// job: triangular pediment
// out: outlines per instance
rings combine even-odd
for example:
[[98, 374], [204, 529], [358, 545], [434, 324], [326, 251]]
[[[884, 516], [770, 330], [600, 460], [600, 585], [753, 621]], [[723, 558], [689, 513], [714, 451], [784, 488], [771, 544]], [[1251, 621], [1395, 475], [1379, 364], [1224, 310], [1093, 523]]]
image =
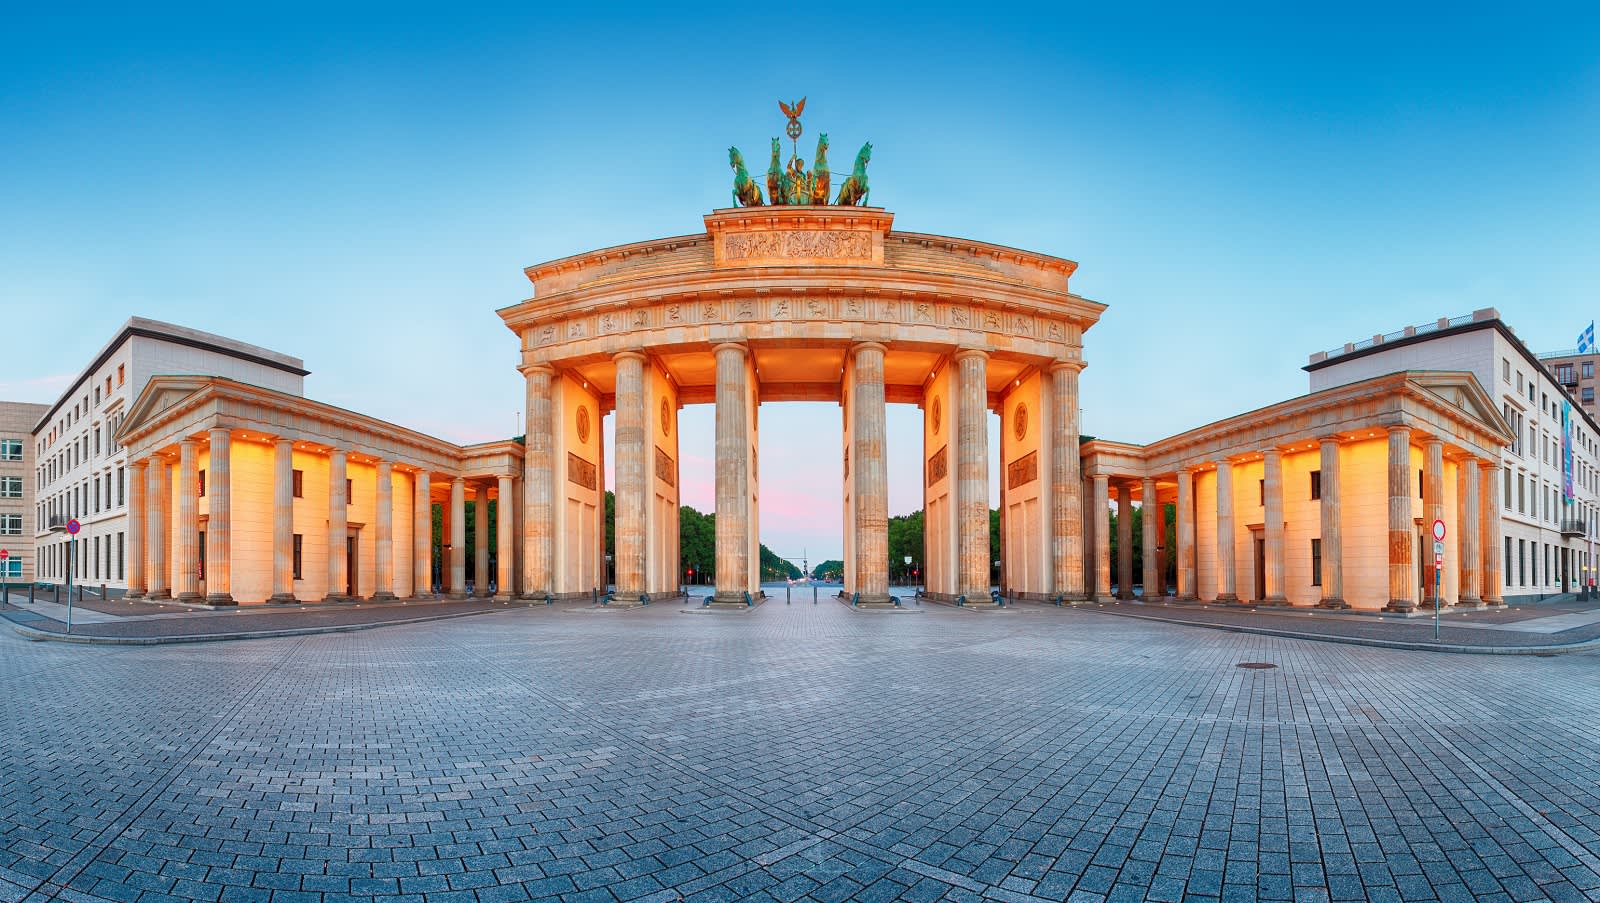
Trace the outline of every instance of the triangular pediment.
[[121, 438], [137, 430], [144, 424], [156, 418], [159, 414], [213, 381], [212, 377], [198, 376], [158, 376], [150, 379], [130, 409], [118, 432], [117, 441], [122, 442]]
[[1490, 397], [1472, 373], [1464, 371], [1445, 372], [1416, 372], [1409, 375], [1409, 380], [1422, 390], [1441, 399], [1459, 409], [1466, 415], [1491, 430], [1502, 434], [1509, 443], [1513, 438], [1512, 430]]

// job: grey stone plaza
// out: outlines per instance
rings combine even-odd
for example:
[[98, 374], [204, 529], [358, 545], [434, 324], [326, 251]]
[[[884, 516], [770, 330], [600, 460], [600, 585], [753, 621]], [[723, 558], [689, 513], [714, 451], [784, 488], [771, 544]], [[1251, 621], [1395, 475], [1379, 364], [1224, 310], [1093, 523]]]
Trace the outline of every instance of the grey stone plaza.
[[538, 607], [358, 633], [151, 647], [83, 647], [0, 634], [4, 710], [0, 898], [7, 900], [605, 900], [1591, 900], [1600, 897], [1600, 673], [1595, 652], [1543, 657], [1423, 653], [1222, 632], [1047, 606], [981, 613], [925, 604], [917, 614], [856, 611], [834, 602], [784, 604], [782, 597], [746, 613], [686, 613], [672, 604], [620, 612]]

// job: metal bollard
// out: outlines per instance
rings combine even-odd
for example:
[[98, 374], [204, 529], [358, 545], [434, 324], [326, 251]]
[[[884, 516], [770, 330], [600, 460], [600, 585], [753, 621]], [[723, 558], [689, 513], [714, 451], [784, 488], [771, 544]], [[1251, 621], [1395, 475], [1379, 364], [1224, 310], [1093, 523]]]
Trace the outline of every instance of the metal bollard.
[[813, 585], [813, 604], [816, 605], [818, 600], [818, 591], [817, 587]]
[[851, 603], [852, 607], [858, 607], [859, 603], [859, 592], [852, 593], [852, 598]]
[[792, 584], [786, 587], [786, 605], [792, 604]]
[[53, 600], [55, 604], [60, 604], [60, 592], [61, 586], [59, 583], [54, 585]]
[[108, 594], [107, 591], [107, 586], [104, 582], [100, 586], [100, 597], [102, 601], [106, 600]]
[[32, 583], [29, 584], [29, 592], [28, 601], [30, 605], [35, 603], [35, 585]]

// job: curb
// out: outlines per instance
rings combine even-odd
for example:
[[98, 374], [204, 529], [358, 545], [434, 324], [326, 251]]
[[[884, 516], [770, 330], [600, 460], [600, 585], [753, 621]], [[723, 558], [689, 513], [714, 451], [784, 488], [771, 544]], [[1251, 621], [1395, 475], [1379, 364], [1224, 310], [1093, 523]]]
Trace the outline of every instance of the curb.
[[[366, 623], [225, 633], [136, 637], [122, 637], [59, 633], [37, 630], [7, 619], [7, 623], [16, 633], [32, 641], [62, 642], [84, 645], [140, 646], [259, 639], [350, 632], [384, 627], [397, 626], [504, 613], [514, 609], [508, 607], [467, 612], [460, 612]], [[530, 604], [516, 608], [534, 608]]]
[[1529, 646], [1483, 646], [1376, 639], [1309, 633], [1254, 626], [1206, 623], [1167, 618], [1137, 613], [1081, 608], [1077, 610], [1111, 616], [1129, 618], [1196, 628], [1218, 630], [1229, 632], [1412, 651], [1441, 652], [1456, 654], [1508, 655], [1546, 655], [1584, 652], [1600, 648], [1600, 637], [1568, 644]]

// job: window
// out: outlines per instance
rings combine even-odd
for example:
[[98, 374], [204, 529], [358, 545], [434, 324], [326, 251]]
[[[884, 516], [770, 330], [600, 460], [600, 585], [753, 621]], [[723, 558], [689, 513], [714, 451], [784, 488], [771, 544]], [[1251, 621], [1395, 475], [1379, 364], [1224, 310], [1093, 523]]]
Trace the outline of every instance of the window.
[[20, 578], [22, 575], [22, 562], [20, 557], [12, 556], [0, 563], [0, 572], [11, 578]]
[[1526, 486], [1525, 475], [1519, 473], [1517, 476], [1517, 510], [1519, 514], [1526, 514]]
[[352, 502], [353, 494], [353, 480], [348, 478], [345, 481], [345, 501], [348, 506]]
[[1264, 506], [1265, 502], [1264, 497], [1264, 479], [1258, 480], [1258, 505]]
[[92, 576], [95, 580], [100, 578], [100, 547], [99, 536], [92, 537], [93, 547], [93, 565]]
[[1581, 401], [1585, 404], [1590, 404], [1594, 402], [1595, 398], [1595, 389], [1591, 386], [1586, 386], [1581, 389]]
[[1513, 541], [1511, 537], [1504, 537], [1504, 582], [1505, 586], [1509, 587], [1513, 585], [1512, 553], [1512, 545]]
[[197, 473], [198, 485], [198, 497], [206, 497], [206, 471], [202, 469]]
[[100, 510], [100, 478], [95, 476], [93, 486], [94, 505], [93, 508], [97, 514]]
[[116, 548], [117, 552], [117, 580], [125, 580], [125, 556], [124, 533], [118, 531]]
[[1524, 386], [1522, 373], [1519, 370], [1516, 374], [1516, 390], [1519, 395], [1523, 392]]
[[1320, 470], [1310, 471], [1310, 500], [1321, 500], [1322, 486], [1321, 474]]
[[293, 534], [293, 579], [298, 580], [303, 579], [302, 566], [302, 546], [303, 534]]
[[18, 514], [7, 514], [5, 515], [0, 515], [0, 535], [18, 536], [22, 535], [22, 515]]
[[1593, 378], [1594, 366], [1592, 361], [1587, 361], [1582, 363], [1582, 369], [1581, 374], [1583, 379], [1589, 379]]
[[1519, 586], [1527, 586], [1527, 567], [1526, 540], [1522, 539], [1517, 539], [1517, 546]]
[[101, 429], [97, 426], [93, 431], [93, 442], [94, 454], [98, 457], [101, 453]]
[[303, 498], [303, 471], [298, 469], [292, 470], [292, 496], [295, 498]]
[[0, 460], [11, 461], [19, 461], [23, 460], [23, 447], [22, 440], [6, 439], [0, 441]]
[[125, 505], [125, 471], [123, 467], [119, 467], [117, 473], [117, 506], [121, 507]]
[[1322, 586], [1322, 565], [1321, 542], [1320, 538], [1310, 540], [1311, 546], [1312, 577], [1311, 582], [1313, 586]]
[[120, 386], [124, 384], [125, 378], [125, 365], [119, 364], [117, 371], [117, 385]]
[[1502, 379], [1509, 382], [1511, 378], [1511, 373], [1509, 359], [1503, 358], [1502, 361]]
[[1513, 498], [1512, 491], [1512, 473], [1508, 470], [1503, 470], [1504, 486], [1504, 508], [1509, 511], [1512, 507], [1512, 502]]
[[0, 477], [0, 498], [22, 498], [23, 494], [23, 481], [21, 477]]
[[1417, 472], [1417, 497], [1422, 498], [1426, 497], [1424, 474], [1423, 470], [1419, 469]]

